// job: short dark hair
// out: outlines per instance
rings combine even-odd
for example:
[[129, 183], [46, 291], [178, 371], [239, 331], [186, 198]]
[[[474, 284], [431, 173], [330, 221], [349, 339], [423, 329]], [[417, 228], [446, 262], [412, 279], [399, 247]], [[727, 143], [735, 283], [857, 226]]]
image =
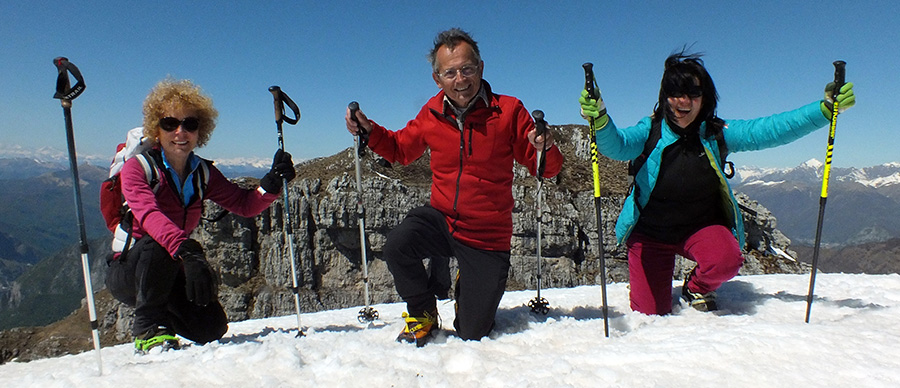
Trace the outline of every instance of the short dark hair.
[[434, 46], [428, 55], [428, 59], [435, 73], [439, 71], [437, 67], [436, 54], [441, 46], [446, 46], [452, 50], [460, 43], [463, 42], [468, 43], [472, 48], [476, 61], [480, 63], [481, 59], [480, 52], [477, 44], [468, 33], [458, 28], [451, 28], [438, 34], [434, 40]]
[[707, 122], [707, 136], [717, 135], [722, 128], [725, 122], [716, 116], [717, 104], [719, 97], [715, 85], [702, 60], [702, 53], [686, 53], [683, 48], [681, 51], [670, 55], [666, 58], [664, 71], [660, 86], [659, 99], [654, 110], [654, 116], [656, 120], [666, 119], [671, 126], [673, 122], [673, 113], [668, 105], [667, 98], [689, 86], [693, 86], [694, 79], [699, 80], [699, 86], [702, 92], [703, 100], [698, 116], [698, 120]]

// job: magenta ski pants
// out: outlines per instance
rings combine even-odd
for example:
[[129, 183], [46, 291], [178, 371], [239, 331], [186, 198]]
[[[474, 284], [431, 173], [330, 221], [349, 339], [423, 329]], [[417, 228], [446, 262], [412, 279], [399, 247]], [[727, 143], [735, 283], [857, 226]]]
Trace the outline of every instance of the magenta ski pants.
[[672, 312], [672, 283], [676, 253], [698, 264], [689, 285], [690, 289], [696, 292], [705, 293], [716, 290], [725, 282], [737, 275], [743, 263], [743, 257], [735, 236], [726, 226], [712, 225], [701, 229], [691, 235], [683, 242], [679, 244], [661, 243], [638, 233], [632, 234], [627, 241], [627, 247], [630, 281], [630, 302], [632, 310], [651, 315], [664, 315]]

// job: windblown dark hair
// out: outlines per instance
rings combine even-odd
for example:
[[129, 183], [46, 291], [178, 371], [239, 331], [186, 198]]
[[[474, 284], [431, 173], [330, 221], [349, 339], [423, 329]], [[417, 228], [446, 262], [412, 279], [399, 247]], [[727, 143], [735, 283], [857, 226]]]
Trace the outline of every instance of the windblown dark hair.
[[664, 71], [660, 86], [659, 98], [654, 111], [654, 120], [665, 119], [670, 127], [675, 127], [674, 120], [674, 113], [668, 103], [667, 98], [673, 95], [696, 87], [693, 79], [699, 80], [703, 98], [701, 107], [696, 122], [707, 122], [706, 137], [714, 137], [721, 133], [725, 122], [716, 115], [717, 104], [719, 97], [712, 79], [705, 67], [701, 58], [702, 53], [687, 53], [683, 50], [667, 57]]

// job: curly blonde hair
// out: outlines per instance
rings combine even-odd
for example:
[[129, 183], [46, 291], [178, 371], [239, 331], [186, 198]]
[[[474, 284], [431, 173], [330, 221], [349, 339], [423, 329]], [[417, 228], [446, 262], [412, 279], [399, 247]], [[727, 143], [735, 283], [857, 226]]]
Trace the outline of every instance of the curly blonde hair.
[[166, 116], [168, 111], [175, 109], [194, 110], [200, 123], [198, 131], [198, 147], [202, 147], [208, 142], [215, 127], [218, 114], [217, 110], [213, 107], [212, 99], [203, 93], [200, 87], [188, 80], [176, 80], [172, 78], [166, 78], [155, 85], [146, 98], [143, 105], [143, 132], [145, 136], [156, 141], [160, 130], [159, 121]]

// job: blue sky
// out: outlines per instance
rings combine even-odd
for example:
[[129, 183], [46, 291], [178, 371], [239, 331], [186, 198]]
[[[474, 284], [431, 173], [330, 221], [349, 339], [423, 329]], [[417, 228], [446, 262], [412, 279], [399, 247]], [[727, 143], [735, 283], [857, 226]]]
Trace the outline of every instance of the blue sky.
[[[900, 7], [896, 1], [838, 2], [834, 1], [682, 2], [663, 1], [581, 2], [543, 1], [380, 2], [267, 1], [251, 2], [211, 1], [3, 1], [0, 5], [0, 149], [19, 146], [31, 149], [50, 147], [65, 151], [63, 116], [58, 101], [53, 99], [56, 71], [50, 60], [65, 55], [83, 71], [87, 87], [72, 108], [79, 154], [112, 156], [115, 145], [123, 139], [126, 130], [141, 124], [141, 104], [151, 86], [168, 75], [194, 80], [212, 97], [221, 115], [210, 143], [197, 153], [211, 159], [242, 157], [268, 159], [278, 145], [269, 85], [278, 85], [301, 106], [301, 119], [297, 126], [284, 125], [286, 147], [297, 159], [330, 155], [353, 144], [342, 122], [347, 103], [356, 99], [369, 117], [392, 129], [400, 129], [437, 90], [425, 57], [437, 32], [452, 27], [463, 27], [479, 42], [485, 64], [485, 76], [496, 92], [519, 97], [529, 110], [542, 109], [551, 124], [582, 123], [576, 101], [583, 84], [582, 62], [592, 62], [609, 112], [619, 126], [630, 125], [650, 113], [655, 102], [665, 56], [686, 45], [702, 53], [720, 93], [719, 115], [725, 119], [752, 118], [789, 110], [821, 98], [824, 85], [833, 78], [833, 60], [847, 61], [847, 80], [854, 82], [860, 103], [839, 119], [834, 154], [834, 165], [862, 167], [900, 160], [898, 126], [888, 113], [895, 110], [900, 83], [900, 35], [894, 23]], [[735, 154], [730, 158], [737, 164], [789, 168], [812, 158], [824, 160], [828, 132], [824, 128], [792, 144], [771, 150]]]

